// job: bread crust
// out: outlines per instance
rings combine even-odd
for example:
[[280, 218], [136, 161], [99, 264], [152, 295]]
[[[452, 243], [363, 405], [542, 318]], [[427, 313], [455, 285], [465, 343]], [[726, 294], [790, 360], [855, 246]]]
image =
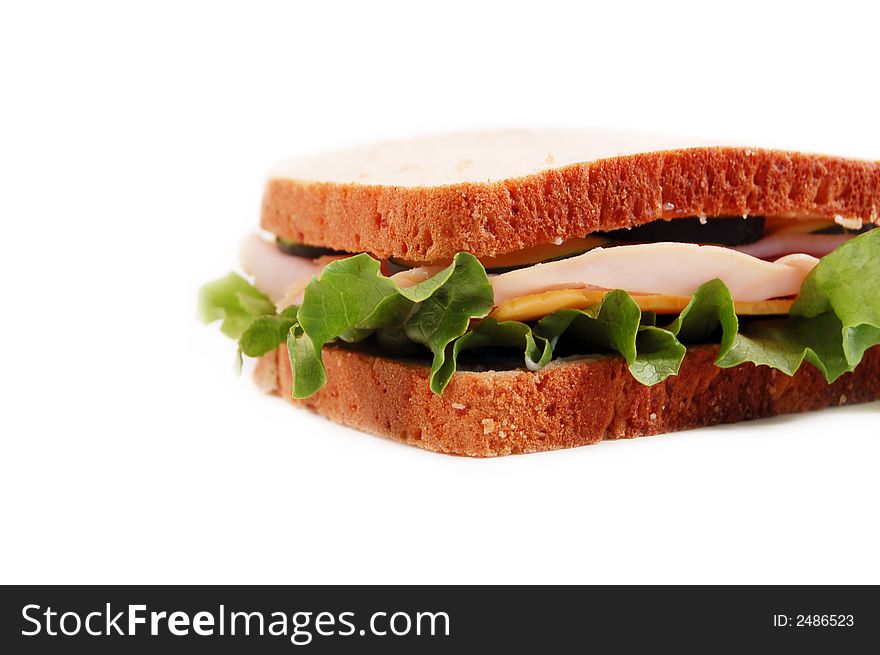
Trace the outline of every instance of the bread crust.
[[[745, 364], [727, 370], [716, 367], [717, 345], [690, 348], [679, 374], [649, 388], [633, 379], [621, 357], [606, 357], [554, 362], [539, 371], [457, 372], [441, 397], [430, 392], [427, 366], [329, 346], [322, 351], [329, 382], [308, 399], [291, 401], [343, 424], [437, 452], [480, 457], [536, 452], [586, 445], [604, 440], [643, 436], [869, 401], [880, 399], [880, 346], [869, 350], [858, 368], [829, 385], [816, 368], [805, 364], [793, 378], [767, 367]], [[285, 346], [265, 357], [278, 376], [277, 388], [283, 397], [291, 398], [291, 371]]]
[[429, 187], [405, 187], [314, 182], [289, 179], [270, 179], [263, 198], [261, 226], [285, 239], [352, 252], [366, 251], [382, 257], [397, 257], [415, 261], [445, 260], [461, 250], [480, 256], [492, 256], [559, 239], [576, 238], [595, 231], [630, 227], [659, 219], [694, 216], [793, 214], [852, 217], [880, 223], [880, 163], [776, 150], [727, 147], [702, 147], [617, 157], [561, 167], [518, 178], [488, 183], [463, 183]]

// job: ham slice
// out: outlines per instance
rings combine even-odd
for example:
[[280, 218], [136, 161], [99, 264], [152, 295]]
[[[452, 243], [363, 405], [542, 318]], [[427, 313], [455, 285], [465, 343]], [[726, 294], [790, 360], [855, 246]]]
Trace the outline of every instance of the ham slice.
[[800, 253], [817, 257], [823, 257], [854, 236], [853, 234], [803, 234], [782, 231], [768, 235], [754, 243], [742, 246], [737, 246], [735, 250], [763, 259], [772, 260], [791, 253]]
[[819, 261], [808, 255], [793, 255], [772, 263], [726, 247], [680, 243], [657, 243], [594, 249], [576, 257], [537, 265], [491, 277], [496, 305], [513, 298], [555, 289], [582, 288], [622, 289], [630, 292], [679, 296], [689, 296], [703, 283], [719, 278], [727, 285], [735, 301], [757, 301], [796, 295], [809, 272]]
[[282, 299], [286, 302], [282, 307], [297, 303], [289, 301], [295, 300], [311, 279], [322, 267], [314, 260], [288, 255], [280, 251], [275, 243], [268, 241], [256, 234], [246, 236], [240, 247], [240, 263], [245, 272], [252, 277], [254, 286], [265, 294], [277, 305], [282, 305]]

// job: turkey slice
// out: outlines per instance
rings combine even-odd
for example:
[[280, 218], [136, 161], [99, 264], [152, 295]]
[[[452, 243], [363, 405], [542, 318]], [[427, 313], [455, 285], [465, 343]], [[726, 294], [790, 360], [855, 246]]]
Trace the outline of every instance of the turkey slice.
[[796, 295], [805, 277], [818, 262], [817, 258], [806, 255], [793, 255], [771, 262], [725, 247], [683, 243], [661, 242], [656, 243], [593, 249], [581, 255], [558, 261], [540, 264], [490, 277], [496, 305], [513, 298], [556, 289], [591, 287], [605, 289], [622, 289], [630, 292], [679, 296], [690, 296], [703, 283], [719, 278], [728, 286], [735, 301], [757, 301]]

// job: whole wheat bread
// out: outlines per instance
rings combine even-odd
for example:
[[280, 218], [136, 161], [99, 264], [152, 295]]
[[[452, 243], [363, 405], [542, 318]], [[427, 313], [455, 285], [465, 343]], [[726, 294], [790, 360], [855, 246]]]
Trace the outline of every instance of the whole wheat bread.
[[[770, 368], [747, 364], [724, 370], [714, 364], [718, 348], [710, 346], [690, 348], [679, 373], [650, 388], [634, 380], [621, 357], [606, 357], [554, 362], [538, 372], [518, 370], [456, 373], [441, 397], [430, 392], [427, 365], [385, 358], [330, 345], [323, 350], [328, 383], [312, 397], [293, 401], [337, 422], [434, 451], [480, 457], [543, 451], [591, 444], [607, 439], [629, 438], [870, 401], [880, 398], [880, 346], [868, 351], [860, 367], [829, 385], [816, 368], [806, 364], [793, 378]], [[262, 387], [291, 399], [291, 372], [286, 348], [282, 347], [259, 360], [256, 376]]]
[[272, 172], [263, 197], [261, 227], [285, 239], [352, 252], [368, 251], [380, 256], [422, 261], [443, 260], [462, 250], [485, 257], [598, 231], [629, 227], [662, 218], [697, 216], [787, 214], [855, 218], [880, 223], [880, 163], [784, 151], [725, 146], [603, 132], [510, 130], [438, 137], [368, 147], [286, 162]]

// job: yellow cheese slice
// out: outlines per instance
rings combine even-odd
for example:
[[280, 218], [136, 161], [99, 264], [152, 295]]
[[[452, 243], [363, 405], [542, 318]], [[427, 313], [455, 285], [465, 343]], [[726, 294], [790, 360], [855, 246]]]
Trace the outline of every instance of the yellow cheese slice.
[[[555, 290], [509, 299], [493, 309], [489, 316], [499, 321], [512, 320], [525, 321], [536, 320], [564, 308], [585, 309], [599, 303], [608, 290], [580, 288]], [[682, 311], [692, 298], [685, 296], [676, 296], [653, 294], [630, 294], [643, 311], [650, 311], [659, 314], [676, 314]], [[786, 315], [795, 299], [773, 299], [764, 301], [734, 302], [736, 315]]]

